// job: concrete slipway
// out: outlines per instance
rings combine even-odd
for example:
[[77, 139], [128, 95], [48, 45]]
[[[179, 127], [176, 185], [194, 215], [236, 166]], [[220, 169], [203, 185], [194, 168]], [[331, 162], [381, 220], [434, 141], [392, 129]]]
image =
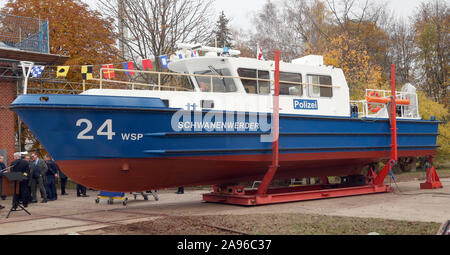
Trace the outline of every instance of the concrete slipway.
[[0, 235], [63, 235], [98, 229], [112, 225], [133, 223], [159, 219], [165, 216], [228, 215], [239, 215], [273, 213], [293, 213], [319, 215], [390, 219], [442, 223], [450, 219], [450, 179], [442, 179], [444, 189], [436, 190], [419, 190], [419, 182], [411, 182], [399, 183], [399, 191], [393, 193], [320, 200], [255, 207], [244, 207], [203, 203], [201, 194], [209, 192], [209, 190], [188, 189], [184, 195], [176, 195], [174, 190], [159, 191], [159, 201], [155, 201], [150, 195], [149, 201], [144, 201], [142, 196], [135, 201], [133, 195], [128, 195], [129, 201], [128, 205], [124, 206], [117, 200], [114, 205], [109, 205], [104, 201], [97, 205], [94, 201], [98, 193], [94, 191], [88, 191], [89, 198], [77, 198], [74, 190], [70, 190], [69, 196], [59, 196], [59, 200], [45, 204], [32, 204], [27, 209], [32, 215], [28, 215], [24, 212], [13, 212], [8, 220], [6, 216], [11, 206], [11, 198], [0, 202], [6, 208], [0, 211]]

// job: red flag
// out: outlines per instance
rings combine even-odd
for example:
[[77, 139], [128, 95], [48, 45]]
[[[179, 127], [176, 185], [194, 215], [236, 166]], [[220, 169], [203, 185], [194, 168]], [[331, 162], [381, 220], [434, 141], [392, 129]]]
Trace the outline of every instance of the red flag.
[[107, 79], [111, 79], [115, 77], [115, 73], [114, 70], [108, 70], [110, 69], [114, 69], [114, 65], [113, 64], [109, 64], [107, 65], [103, 65], [104, 71], [103, 69], [104, 75], [104, 77]]
[[146, 59], [144, 60], [143, 61], [143, 69], [145, 70], [149, 69], [152, 70], [153, 68], [152, 64], [151, 59]]

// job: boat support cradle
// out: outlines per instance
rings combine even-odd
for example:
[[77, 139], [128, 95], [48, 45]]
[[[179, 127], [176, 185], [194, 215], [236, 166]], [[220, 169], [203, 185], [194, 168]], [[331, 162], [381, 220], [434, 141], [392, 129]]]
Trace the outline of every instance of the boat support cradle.
[[[394, 190], [388, 185], [384, 185], [384, 180], [398, 161], [397, 126], [396, 100], [395, 85], [395, 66], [392, 64], [392, 93], [390, 105], [391, 109], [390, 118], [392, 143], [391, 144], [391, 158], [384, 168], [377, 175], [374, 168], [371, 168], [366, 178], [366, 184], [361, 186], [351, 186], [342, 184], [334, 185], [330, 185], [327, 178], [322, 178], [322, 184], [318, 185], [271, 189], [269, 187], [279, 167], [279, 76], [280, 72], [279, 65], [279, 51], [276, 51], [276, 58], [274, 108], [273, 119], [274, 123], [272, 163], [260, 185], [258, 190], [246, 190], [244, 186], [222, 185], [214, 185], [212, 193], [202, 195], [205, 202], [250, 206], [282, 203], [331, 198], [391, 192]], [[437, 175], [430, 170], [431, 181], [436, 181]], [[424, 184], [427, 188], [430, 184]]]

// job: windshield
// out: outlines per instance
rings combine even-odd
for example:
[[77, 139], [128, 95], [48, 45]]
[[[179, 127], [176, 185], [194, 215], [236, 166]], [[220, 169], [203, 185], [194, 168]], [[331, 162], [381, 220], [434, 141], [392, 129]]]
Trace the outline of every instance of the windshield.
[[[213, 86], [211, 89], [211, 77], [206, 76], [204, 77], [195, 77], [200, 88], [202, 92], [214, 92], [223, 93], [236, 92], [237, 88], [232, 78], [218, 78], [214, 77], [212, 80]], [[195, 72], [195, 74], [201, 75], [224, 76], [231, 76], [231, 72], [227, 69], [216, 69], [210, 66], [210, 70]]]

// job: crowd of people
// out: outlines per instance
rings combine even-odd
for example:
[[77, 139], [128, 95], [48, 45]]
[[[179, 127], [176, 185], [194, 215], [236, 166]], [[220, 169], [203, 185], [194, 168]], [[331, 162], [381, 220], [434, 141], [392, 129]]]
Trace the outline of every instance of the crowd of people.
[[[61, 188], [61, 196], [69, 195], [66, 192], [66, 186], [68, 177], [64, 174], [56, 163], [49, 155], [45, 156], [45, 160], [40, 158], [37, 153], [32, 153], [31, 156], [27, 155], [22, 156], [22, 153], [14, 153], [14, 160], [8, 168], [4, 162], [4, 157], [0, 155], [0, 194], [2, 194], [2, 178], [5, 173], [21, 173], [27, 178], [19, 183], [19, 193], [13, 200], [13, 207], [17, 207], [19, 203], [26, 207], [31, 203], [38, 203], [37, 192], [38, 186], [42, 198], [41, 203], [46, 203], [50, 201], [54, 201], [58, 199], [56, 184], [56, 181], [59, 177]], [[77, 183], [77, 197], [88, 197], [86, 194], [86, 187], [85, 187]], [[3, 196], [0, 198], [5, 201], [6, 197]], [[0, 205], [0, 210], [5, 208]]]

